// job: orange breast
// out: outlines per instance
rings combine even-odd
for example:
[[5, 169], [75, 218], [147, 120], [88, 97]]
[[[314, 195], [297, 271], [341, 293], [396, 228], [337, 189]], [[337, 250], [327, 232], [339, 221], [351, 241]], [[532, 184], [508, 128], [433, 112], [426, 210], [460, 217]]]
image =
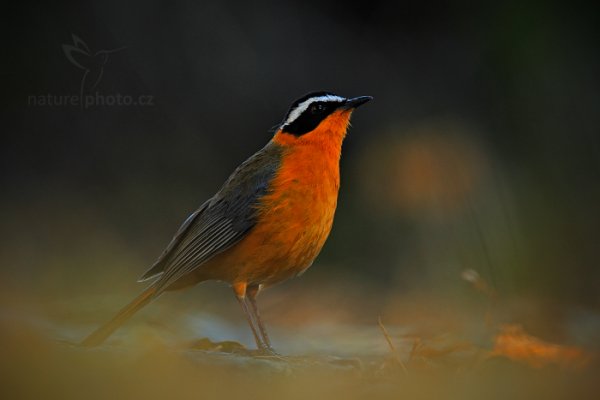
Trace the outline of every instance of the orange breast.
[[[219, 279], [232, 283], [241, 282], [270, 285], [297, 275], [310, 266], [322, 248], [331, 230], [336, 207], [339, 187], [339, 161], [342, 141], [345, 134], [348, 117], [341, 113], [339, 121], [334, 118], [327, 124], [321, 124], [318, 130], [297, 138], [280, 132], [272, 139], [285, 148], [281, 166], [270, 187], [271, 192], [261, 201], [259, 222], [241, 242], [220, 256], [218, 261]], [[342, 126], [330, 123], [338, 121]]]

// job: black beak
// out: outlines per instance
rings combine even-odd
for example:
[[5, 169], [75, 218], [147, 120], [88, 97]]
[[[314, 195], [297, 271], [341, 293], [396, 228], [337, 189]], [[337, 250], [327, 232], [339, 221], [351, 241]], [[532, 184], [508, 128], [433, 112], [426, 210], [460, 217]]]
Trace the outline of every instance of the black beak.
[[373, 99], [373, 97], [369, 96], [359, 96], [361, 97], [350, 98], [352, 99], [347, 99], [344, 103], [342, 107], [345, 109], [353, 109], [358, 107]]

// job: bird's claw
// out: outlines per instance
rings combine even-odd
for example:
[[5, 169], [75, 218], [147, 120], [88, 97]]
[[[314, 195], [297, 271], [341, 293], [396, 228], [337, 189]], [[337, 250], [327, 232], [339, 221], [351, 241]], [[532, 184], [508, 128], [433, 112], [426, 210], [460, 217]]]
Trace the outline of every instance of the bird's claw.
[[284, 357], [275, 351], [272, 347], [268, 346], [262, 346], [257, 349], [256, 353], [258, 357], [270, 358], [274, 358], [282, 360], [284, 360]]

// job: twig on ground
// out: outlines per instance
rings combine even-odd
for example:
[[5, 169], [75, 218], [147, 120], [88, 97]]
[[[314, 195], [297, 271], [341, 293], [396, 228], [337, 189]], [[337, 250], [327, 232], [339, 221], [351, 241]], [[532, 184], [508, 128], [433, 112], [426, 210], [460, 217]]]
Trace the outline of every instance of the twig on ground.
[[379, 316], [378, 319], [378, 324], [387, 342], [393, 357], [393, 359], [396, 363], [400, 365], [400, 366], [404, 372], [405, 373], [409, 372], [408, 371], [406, 367], [400, 358], [396, 349], [392, 341], [390, 336], [382, 322], [381, 316]]

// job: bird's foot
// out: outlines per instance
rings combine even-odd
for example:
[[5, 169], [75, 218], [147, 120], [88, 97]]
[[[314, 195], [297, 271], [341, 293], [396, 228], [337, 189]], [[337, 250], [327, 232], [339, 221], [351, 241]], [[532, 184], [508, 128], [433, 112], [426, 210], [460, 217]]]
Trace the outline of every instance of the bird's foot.
[[256, 350], [256, 354], [258, 357], [271, 358], [277, 359], [283, 361], [285, 360], [285, 358], [274, 350], [271, 346], [261, 346]]

